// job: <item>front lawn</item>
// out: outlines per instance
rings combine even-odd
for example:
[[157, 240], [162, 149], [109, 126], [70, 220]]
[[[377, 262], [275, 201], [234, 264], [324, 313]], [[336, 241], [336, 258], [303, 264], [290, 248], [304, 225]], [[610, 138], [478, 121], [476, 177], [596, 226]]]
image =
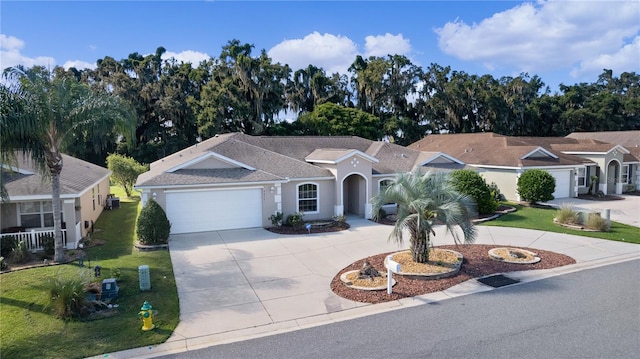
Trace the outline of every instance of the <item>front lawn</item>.
[[[95, 226], [94, 238], [104, 240], [105, 244], [89, 248], [83, 269], [76, 263], [17, 271], [0, 275], [0, 315], [2, 322], [0, 326], [0, 356], [8, 358], [81, 358], [138, 347], [162, 343], [167, 340], [179, 322], [179, 305], [175, 280], [168, 250], [141, 252], [133, 248], [135, 237], [135, 221], [140, 209], [139, 198], [127, 198], [119, 188], [112, 187], [111, 191], [121, 198], [121, 208], [103, 212]], [[102, 276], [98, 280], [111, 277], [112, 270], [117, 268], [121, 273], [121, 278], [117, 283], [120, 289], [119, 296], [114, 302], [119, 306], [114, 316], [88, 321], [64, 321], [53, 316], [45, 307], [47, 302], [46, 279], [56, 276], [77, 277], [84, 270], [93, 273], [88, 267], [90, 261], [91, 267], [98, 265], [102, 267]], [[155, 330], [147, 332], [141, 331], [142, 323], [137, 314], [146, 299], [158, 312], [154, 318]], [[150, 267], [151, 291], [143, 292], [139, 290], [138, 268], [142, 264]]]
[[503, 215], [494, 220], [481, 223], [480, 225], [492, 226], [513, 227], [538, 230], [550, 232], [561, 233], [618, 241], [636, 243], [640, 243], [640, 228], [627, 225], [611, 221], [611, 227], [609, 232], [593, 232], [577, 230], [564, 227], [555, 224], [553, 220], [559, 209], [552, 209], [534, 208], [517, 204], [507, 203], [509, 205], [517, 208], [517, 211]]

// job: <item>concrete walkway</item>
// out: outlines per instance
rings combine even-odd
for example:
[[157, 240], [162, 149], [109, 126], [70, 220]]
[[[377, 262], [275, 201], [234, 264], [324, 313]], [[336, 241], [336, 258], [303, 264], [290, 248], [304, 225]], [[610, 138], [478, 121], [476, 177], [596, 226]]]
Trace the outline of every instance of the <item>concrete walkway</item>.
[[605, 209], [610, 211], [610, 219], [617, 222], [634, 226], [640, 227], [640, 196], [628, 195], [615, 195], [623, 200], [596, 201], [572, 198], [557, 199], [544, 203], [558, 208], [563, 205], [571, 205], [575, 210], [585, 211], [600, 212], [604, 218]]
[[[124, 358], [146, 358], [171, 353], [177, 353], [213, 345], [295, 330], [426, 303], [493, 289], [474, 280], [467, 281], [444, 291], [375, 305], [354, 302], [337, 296], [330, 291], [329, 284], [336, 273], [356, 260], [380, 253], [405, 249], [387, 241], [391, 227], [360, 219], [349, 219], [351, 227], [348, 231], [297, 236], [278, 235], [260, 228], [179, 235], [170, 237], [170, 251], [180, 299], [180, 323], [168, 341], [160, 345], [128, 350], [95, 357]], [[479, 226], [476, 243], [520, 246], [561, 253], [574, 257], [576, 264], [554, 269], [516, 272], [508, 275], [524, 282], [532, 281], [594, 267], [640, 258], [640, 245], [546, 232], [514, 228]], [[445, 235], [443, 227], [436, 230], [435, 245], [453, 244], [452, 235]]]

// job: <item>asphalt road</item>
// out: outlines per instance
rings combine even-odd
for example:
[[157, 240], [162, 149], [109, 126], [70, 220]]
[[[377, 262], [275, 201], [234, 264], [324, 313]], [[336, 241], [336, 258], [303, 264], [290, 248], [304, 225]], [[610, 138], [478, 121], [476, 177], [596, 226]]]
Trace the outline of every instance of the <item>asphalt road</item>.
[[161, 357], [166, 358], [582, 358], [634, 358], [640, 356], [640, 259], [623, 263], [567, 274], [533, 282], [509, 286], [492, 291], [465, 296], [439, 302], [297, 331]]

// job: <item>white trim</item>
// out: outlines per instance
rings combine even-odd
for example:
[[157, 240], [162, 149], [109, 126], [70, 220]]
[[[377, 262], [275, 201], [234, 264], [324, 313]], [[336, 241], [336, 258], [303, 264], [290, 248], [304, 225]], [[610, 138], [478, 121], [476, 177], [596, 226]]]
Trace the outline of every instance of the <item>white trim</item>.
[[537, 147], [537, 148], [519, 158], [522, 159], [526, 159], [536, 152], [542, 152], [548, 156], [552, 158], [556, 159], [559, 157], [547, 150], [542, 147]]
[[209, 152], [202, 155], [173, 167], [169, 168], [170, 169], [163, 171], [166, 173], [171, 173], [181, 169], [186, 168], [210, 158], [215, 158], [226, 163], [247, 169], [252, 171], [256, 170], [255, 168], [250, 166], [227, 157], [214, 152]]
[[[340, 201], [343, 208], [344, 210], [344, 181], [349, 177], [354, 174], [359, 176], [363, 178], [365, 181], [365, 218], [366, 216], [366, 204], [370, 204], [371, 197], [370, 199], [369, 195], [370, 191], [369, 185], [370, 187], [369, 179], [360, 172], [354, 172], [356, 171], [348, 173], [349, 174], [344, 175], [340, 184]], [[371, 218], [366, 218], [369, 219]]]
[[1, 166], [3, 169], [7, 169], [13, 172], [14, 172], [25, 175], [34, 175], [35, 173], [21, 168], [5, 164], [6, 163], [2, 163]]
[[418, 166], [424, 166], [434, 160], [440, 157], [444, 157], [454, 162], [459, 164], [464, 165], [465, 163], [457, 159], [442, 152], [439, 152], [439, 153], [418, 164]]
[[[310, 214], [316, 214], [320, 212], [320, 186], [318, 183], [314, 182], [304, 182], [296, 185], [296, 191], [295, 189], [296, 197], [296, 211], [297, 213]], [[307, 184], [311, 184], [316, 186], [316, 211], [308, 211], [304, 212], [300, 210], [300, 200], [299, 195], [300, 187]], [[303, 200], [309, 200], [312, 198], [307, 198]]]
[[164, 193], [181, 193], [198, 192], [219, 191], [232, 190], [253, 189], [264, 189], [264, 187], [262, 186], [250, 186], [246, 187], [235, 187], [215, 188], [211, 188], [207, 189], [203, 188], [194, 189], [188, 190], [190, 189], [176, 190], [165, 190]]
[[[314, 160], [305, 158], [305, 161], [311, 163], [337, 164], [352, 156], [358, 156], [369, 161], [373, 163], [377, 163], [380, 161], [374, 157], [362, 152], [358, 150], [352, 150], [344, 155], [334, 160]], [[326, 149], [329, 150], [331, 149]]]
[[615, 150], [619, 150], [619, 151], [624, 154], [628, 154], [631, 152], [624, 147], [620, 145], [617, 145], [606, 151], [561, 151], [562, 153], [576, 155], [593, 155], [600, 154], [598, 155], [608, 154]]

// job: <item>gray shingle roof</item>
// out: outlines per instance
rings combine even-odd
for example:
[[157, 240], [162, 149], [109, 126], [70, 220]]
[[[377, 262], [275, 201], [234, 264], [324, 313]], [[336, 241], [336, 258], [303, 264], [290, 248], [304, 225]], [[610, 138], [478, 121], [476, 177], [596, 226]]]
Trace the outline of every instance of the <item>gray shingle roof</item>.
[[[338, 157], [356, 150], [376, 158], [379, 162], [372, 163], [373, 174], [390, 174], [411, 171], [415, 165], [419, 152], [408, 148], [384, 142], [377, 142], [353, 136], [317, 136], [311, 137], [297, 136], [251, 136], [239, 133], [231, 133], [217, 136], [173, 154], [151, 164], [149, 171], [139, 176], [136, 187], [189, 184], [217, 184], [229, 182], [270, 181], [301, 178], [328, 178], [333, 176], [329, 170], [307, 161], [311, 154], [313, 158]], [[219, 172], [189, 172], [181, 169], [171, 173], [165, 172], [190, 161], [194, 161], [210, 153], [214, 153], [254, 168], [256, 173], [251, 175], [242, 171], [234, 172], [235, 179], [227, 175], [221, 176]]]
[[[63, 168], [60, 177], [60, 192], [62, 197], [76, 197], [112, 173], [106, 168], [63, 154]], [[2, 171], [3, 181], [10, 197], [25, 196], [39, 196], [45, 198], [51, 196], [51, 184], [49, 178], [42, 175], [37, 167], [30, 159], [18, 154], [17, 156], [18, 164], [18, 168], [29, 171], [34, 174], [22, 174], [4, 169]]]

